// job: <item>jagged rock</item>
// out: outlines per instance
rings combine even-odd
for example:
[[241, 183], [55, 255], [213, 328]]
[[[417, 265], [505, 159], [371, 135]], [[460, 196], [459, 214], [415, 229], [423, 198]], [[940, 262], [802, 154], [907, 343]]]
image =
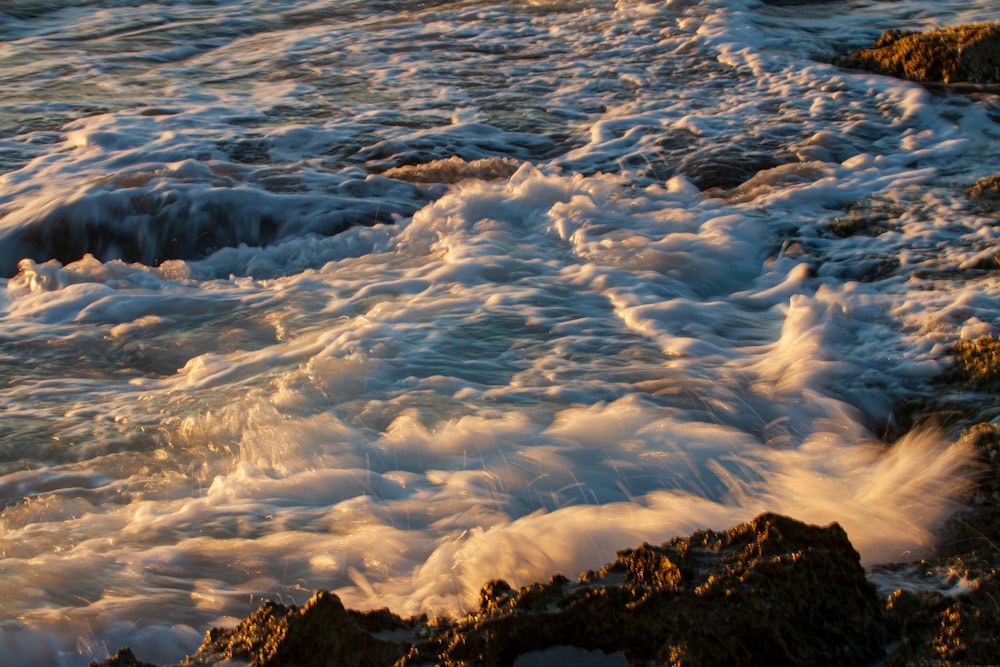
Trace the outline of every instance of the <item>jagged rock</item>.
[[108, 659], [99, 663], [95, 662], [90, 663], [87, 667], [156, 667], [155, 665], [138, 660], [129, 647], [123, 647], [116, 652], [115, 655]]
[[835, 60], [838, 65], [869, 70], [914, 81], [951, 83], [964, 82], [990, 83], [1000, 81], [1000, 23], [976, 23], [923, 32], [886, 30], [871, 48], [855, 50], [850, 56]]
[[897, 205], [879, 198], [867, 198], [867, 199], [847, 204], [843, 215], [836, 217], [829, 225], [830, 231], [839, 238], [846, 238], [854, 236], [865, 236], [876, 237], [888, 231], [893, 231], [899, 229], [897, 221], [902, 211]]
[[[205, 665], [234, 660], [256, 667], [295, 667], [444, 665], [452, 667], [539, 664], [557, 649], [604, 652], [615, 664], [702, 665], [974, 665], [1000, 664], [1000, 622], [997, 526], [971, 522], [967, 512], [962, 519], [970, 534], [945, 543], [950, 552], [932, 560], [886, 567], [885, 571], [912, 569], [933, 580], [948, 572], [947, 590], [897, 590], [880, 601], [844, 531], [836, 523], [822, 528], [770, 513], [723, 532], [703, 531], [657, 546], [646, 544], [619, 553], [615, 561], [572, 581], [558, 574], [546, 583], [515, 588], [502, 581], [490, 581], [481, 589], [479, 611], [457, 621], [404, 620], [386, 610], [359, 612], [346, 610], [334, 594], [322, 591], [301, 607], [267, 602], [234, 629], [209, 631], [201, 648], [180, 665]], [[985, 474], [971, 512], [996, 517], [1000, 474], [1000, 425], [983, 423], [962, 435], [981, 450]], [[125, 648], [100, 665], [104, 667], [149, 667]]]
[[[406, 651], [403, 645], [377, 639], [358, 623], [358, 614], [346, 610], [337, 596], [321, 590], [303, 606], [286, 606], [269, 600], [233, 629], [210, 629], [199, 651], [181, 664], [208, 665], [233, 658], [247, 660], [252, 667], [326, 667], [336, 665], [351, 665], [359, 667], [390, 665]], [[402, 621], [386, 612], [375, 612], [376, 622], [394, 619], [402, 626]]]
[[964, 431], [960, 438], [977, 452], [979, 465], [976, 487], [972, 491], [964, 509], [953, 516], [946, 525], [937, 546], [940, 556], [915, 563], [890, 566], [889, 570], [912, 569], [929, 582], [924, 591], [918, 585], [912, 590], [896, 590], [886, 598], [886, 610], [890, 634], [898, 641], [885, 667], [901, 667], [913, 665], [1000, 665], [1000, 603], [1000, 574], [996, 565], [1000, 559], [1000, 425], [993, 423], [979, 423]]
[[884, 656], [885, 639], [878, 600], [859, 563], [859, 557], [838, 524], [819, 529], [772, 513], [724, 532], [702, 531], [657, 547], [649, 544], [619, 553], [617, 560], [596, 572], [585, 572], [576, 583], [560, 576], [516, 591], [503, 582], [489, 582], [480, 595], [480, 612], [416, 646], [397, 665], [433, 663], [447, 665], [510, 665], [520, 655], [560, 645], [623, 654], [632, 663], [703, 665], [869, 665]]
[[448, 158], [434, 160], [428, 163], [405, 165], [390, 168], [382, 172], [383, 176], [413, 183], [456, 183], [469, 178], [485, 180], [507, 179], [520, 168], [522, 163], [510, 157], [497, 157], [467, 161], [455, 155]]
[[[457, 622], [426, 623], [426, 619], [403, 620], [386, 610], [366, 613], [347, 611], [333, 593], [321, 592], [300, 608], [267, 602], [234, 629], [210, 631], [199, 651], [181, 664], [204, 665], [236, 658], [253, 666], [318, 667], [349, 665], [512, 665], [520, 657], [564, 646], [616, 654], [629, 662], [671, 665], [871, 665], [885, 656], [886, 637], [882, 607], [845, 532], [836, 524], [822, 528], [768, 513], [725, 532], [704, 531], [657, 546], [647, 544], [619, 553], [616, 561], [597, 571], [584, 572], [575, 582], [557, 574], [549, 582], [516, 589], [501, 581], [488, 582], [481, 591], [479, 611]], [[134, 667], [116, 656], [103, 667]], [[376, 638], [372, 633], [393, 631], [393, 642]]]

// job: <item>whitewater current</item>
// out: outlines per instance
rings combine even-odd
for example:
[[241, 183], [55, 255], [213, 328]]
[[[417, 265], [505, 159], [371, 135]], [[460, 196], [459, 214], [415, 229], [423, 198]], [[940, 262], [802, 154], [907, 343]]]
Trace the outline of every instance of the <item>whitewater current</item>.
[[900, 405], [931, 404], [954, 342], [998, 332], [1000, 273], [984, 269], [997, 254], [998, 216], [963, 192], [979, 177], [1000, 172], [1000, 100], [987, 92], [952, 93], [830, 64], [833, 55], [870, 44], [885, 28], [917, 29], [999, 18], [990, 0], [847, 1], [778, 8], [753, 0], [425, 0], [5, 0], [0, 5], [0, 647], [5, 664], [79, 666], [128, 644], [143, 660], [166, 663], [193, 652], [208, 626], [233, 624], [265, 599], [301, 603], [318, 587], [335, 591], [349, 607], [456, 616], [476, 606], [480, 585], [497, 577], [516, 585], [600, 566], [620, 549], [779, 511], [812, 523], [840, 522], [867, 564], [918, 558], [969, 482], [970, 455], [947, 430], [911, 424]]

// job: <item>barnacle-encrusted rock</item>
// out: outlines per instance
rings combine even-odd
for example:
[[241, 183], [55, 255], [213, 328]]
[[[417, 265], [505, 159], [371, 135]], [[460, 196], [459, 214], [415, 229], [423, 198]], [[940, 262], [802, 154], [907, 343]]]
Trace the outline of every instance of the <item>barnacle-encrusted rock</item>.
[[1000, 23], [975, 23], [922, 32], [886, 30], [871, 48], [855, 50], [849, 57], [839, 59], [835, 62], [842, 66], [860, 68], [915, 81], [951, 83], [964, 82], [988, 83], [1000, 81]]

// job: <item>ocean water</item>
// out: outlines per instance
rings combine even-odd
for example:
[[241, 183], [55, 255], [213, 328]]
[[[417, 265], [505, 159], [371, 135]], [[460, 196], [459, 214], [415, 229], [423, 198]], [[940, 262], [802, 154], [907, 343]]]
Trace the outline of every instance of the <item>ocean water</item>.
[[[170, 663], [195, 650], [208, 626], [233, 624], [266, 598], [301, 603], [317, 588], [333, 589], [348, 606], [455, 616], [475, 606], [481, 583], [497, 577], [519, 584], [599, 566], [625, 547], [746, 520], [767, 509], [817, 523], [841, 522], [867, 564], [915, 558], [933, 548], [933, 534], [968, 483], [970, 455], [947, 430], [906, 426], [901, 404], [936, 397], [932, 379], [949, 366], [950, 344], [999, 330], [1000, 273], [977, 268], [997, 253], [998, 218], [963, 195], [975, 179], [1000, 171], [1000, 100], [985, 93], [953, 95], [827, 63], [831, 54], [868, 44], [886, 27], [920, 29], [999, 17], [989, 0], [843, 1], [780, 9], [752, 0], [373, 0], [4, 0], [0, 5], [0, 649], [7, 664], [78, 666], [130, 644], [142, 660]], [[839, 236], [836, 226], [854, 222], [863, 233]]]

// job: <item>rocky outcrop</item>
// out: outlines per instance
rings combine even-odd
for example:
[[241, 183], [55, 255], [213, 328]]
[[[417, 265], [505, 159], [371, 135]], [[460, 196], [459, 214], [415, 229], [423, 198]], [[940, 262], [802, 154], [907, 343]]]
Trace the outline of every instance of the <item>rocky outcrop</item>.
[[838, 524], [819, 529], [772, 513], [724, 532], [702, 531], [657, 547], [648, 544], [619, 553], [616, 561], [595, 572], [585, 572], [575, 583], [559, 576], [547, 583], [514, 590], [502, 582], [492, 582], [482, 590], [479, 613], [413, 647], [402, 664], [509, 665], [520, 655], [561, 645], [621, 654], [631, 663], [702, 665], [868, 665], [883, 656], [885, 645], [878, 600], [859, 563], [859, 557]]
[[[970, 187], [966, 191], [967, 196], [971, 199], [976, 210], [981, 211], [988, 215], [995, 217], [1000, 213], [1000, 173], [980, 178]], [[1000, 263], [988, 263], [991, 269], [996, 268]], [[996, 253], [996, 258], [1000, 260], [1000, 253]]]
[[138, 660], [130, 648], [125, 647], [118, 650], [114, 656], [103, 662], [99, 663], [102, 667], [157, 667], [153, 664]]
[[[377, 639], [372, 633], [377, 627], [363, 627], [358, 617], [379, 619], [383, 614], [378, 612], [368, 615], [349, 612], [334, 594], [321, 590], [302, 606], [286, 606], [269, 600], [233, 629], [210, 629], [199, 651], [184, 664], [199, 665], [212, 665], [232, 658], [243, 659], [254, 665], [312, 667], [351, 665], [359, 667], [374, 667], [392, 664], [406, 652], [405, 645]], [[389, 626], [403, 625], [401, 620], [388, 614]]]
[[885, 663], [886, 667], [903, 667], [911, 665], [1000, 665], [1000, 576], [997, 565], [1000, 558], [1000, 424], [980, 423], [963, 432], [961, 437], [977, 452], [979, 461], [978, 484], [970, 498], [968, 507], [954, 516], [942, 532], [938, 548], [942, 556], [917, 563], [895, 565], [888, 569], [910, 569], [912, 573], [925, 573], [939, 579], [938, 590], [921, 590], [917, 585], [911, 590], [895, 590], [886, 600], [886, 618], [889, 632], [895, 639], [895, 649]]
[[1000, 587], [994, 578], [979, 585], [976, 590], [957, 599], [953, 597], [931, 592], [913, 592], [898, 590], [889, 597], [887, 611], [895, 633], [900, 637], [897, 647], [885, 663], [885, 667], [908, 667], [914, 665], [996, 665], [1000, 649], [1000, 639], [996, 636], [1000, 621], [995, 606]]
[[961, 82], [990, 83], [1000, 82], [1000, 23], [976, 23], [923, 32], [892, 30], [885, 31], [871, 48], [855, 50], [850, 56], [835, 61], [837, 65], [862, 69], [921, 82], [957, 83]]
[[[362, 613], [345, 610], [335, 595], [321, 591], [302, 607], [266, 603], [234, 629], [210, 630], [200, 650], [181, 664], [202, 665], [233, 659], [259, 667], [357, 665], [512, 665], [520, 657], [563, 646], [615, 654], [633, 664], [692, 665], [868, 665], [884, 658], [887, 639], [883, 609], [873, 586], [866, 579], [858, 555], [838, 524], [817, 528], [780, 515], [766, 514], [724, 532], [700, 531], [659, 546], [647, 544], [619, 553], [616, 560], [597, 571], [584, 572], [575, 582], [557, 575], [548, 582], [516, 589], [501, 581], [488, 582], [481, 591], [479, 611], [459, 621], [404, 620], [386, 611]], [[105, 661], [105, 666], [130, 664]]]

